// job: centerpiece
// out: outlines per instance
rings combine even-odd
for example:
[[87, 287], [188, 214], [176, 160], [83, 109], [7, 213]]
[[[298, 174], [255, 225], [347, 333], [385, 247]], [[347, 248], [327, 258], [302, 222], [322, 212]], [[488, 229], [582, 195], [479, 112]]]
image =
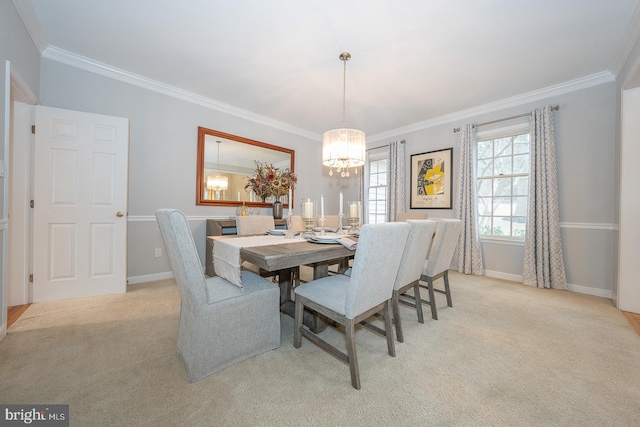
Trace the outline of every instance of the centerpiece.
[[[282, 197], [286, 195], [291, 196], [291, 191], [297, 182], [297, 177], [295, 173], [291, 172], [287, 169], [281, 170], [273, 165], [253, 160], [256, 165], [255, 175], [247, 178], [247, 182], [244, 188], [246, 190], [253, 191], [264, 203], [268, 197], [274, 197], [273, 206], [273, 215], [275, 219], [281, 219], [283, 210]], [[290, 206], [292, 201], [287, 200]]]

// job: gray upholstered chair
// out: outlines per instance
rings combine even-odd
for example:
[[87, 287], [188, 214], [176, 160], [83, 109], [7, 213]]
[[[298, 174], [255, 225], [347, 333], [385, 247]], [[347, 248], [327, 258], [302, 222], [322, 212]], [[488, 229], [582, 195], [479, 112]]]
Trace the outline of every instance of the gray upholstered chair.
[[155, 214], [180, 293], [181, 304], [177, 343], [177, 350], [185, 365], [189, 381], [195, 382], [226, 367], [280, 346], [280, 324], [279, 289], [275, 284], [249, 272], [242, 272], [242, 289], [218, 276], [205, 278], [191, 230], [183, 213], [174, 209], [158, 209]]
[[427, 219], [428, 217], [428, 213], [426, 212], [420, 212], [409, 211], [405, 212], [399, 212], [397, 215], [397, 221], [400, 222], [404, 222], [410, 219]]
[[438, 222], [431, 220], [407, 220], [411, 227], [408, 239], [404, 249], [399, 271], [395, 281], [392, 299], [393, 312], [396, 331], [396, 337], [399, 342], [404, 342], [402, 323], [399, 306], [402, 297], [408, 290], [413, 289], [413, 296], [414, 304], [409, 304], [416, 308], [417, 315], [419, 323], [424, 323], [424, 319], [421, 304], [415, 304], [415, 300], [421, 300], [419, 283], [424, 263], [431, 245], [432, 240], [438, 224]]
[[267, 231], [275, 229], [275, 221], [272, 216], [260, 215], [253, 216], [236, 216], [236, 225], [237, 235], [248, 235], [265, 234]]
[[[433, 319], [438, 320], [437, 309], [435, 299], [435, 292], [441, 293], [446, 295], [447, 305], [452, 308], [452, 301], [448, 277], [448, 272], [453, 255], [455, 251], [462, 228], [462, 221], [458, 219], [437, 219], [438, 225], [433, 240], [430, 251], [424, 264], [420, 280], [428, 285], [419, 285], [428, 289], [429, 301], [423, 299], [422, 302], [430, 305]], [[433, 282], [439, 278], [443, 278], [445, 287], [444, 290], [434, 288]]]
[[[411, 225], [404, 223], [382, 223], [364, 225], [361, 230], [351, 276], [335, 275], [322, 278], [298, 286], [295, 291], [294, 347], [300, 348], [303, 335], [326, 351], [348, 364], [350, 368], [352, 386], [357, 389], [361, 388], [355, 341], [355, 325], [377, 313], [383, 315], [389, 355], [395, 356], [395, 347], [389, 307], [394, 284]], [[346, 342], [346, 354], [333, 346], [303, 326], [303, 314], [305, 306], [344, 326]]]

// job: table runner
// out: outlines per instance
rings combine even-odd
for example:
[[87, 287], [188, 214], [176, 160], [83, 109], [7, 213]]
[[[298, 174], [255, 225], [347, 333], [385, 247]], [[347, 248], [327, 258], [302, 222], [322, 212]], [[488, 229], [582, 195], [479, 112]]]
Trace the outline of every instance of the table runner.
[[259, 235], [257, 236], [248, 236], [219, 238], [214, 239], [213, 257], [214, 261], [214, 268], [216, 275], [224, 278], [242, 289], [243, 287], [241, 279], [241, 263], [240, 250], [245, 247], [265, 246], [306, 241], [303, 237], [286, 238], [283, 236]]

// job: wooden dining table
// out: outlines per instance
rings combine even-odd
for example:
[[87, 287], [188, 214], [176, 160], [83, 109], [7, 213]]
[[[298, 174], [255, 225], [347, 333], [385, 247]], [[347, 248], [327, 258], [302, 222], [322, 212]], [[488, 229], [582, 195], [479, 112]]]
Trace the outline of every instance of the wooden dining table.
[[[330, 265], [339, 264], [340, 273], [348, 268], [348, 260], [354, 257], [355, 251], [351, 250], [340, 244], [326, 244], [298, 241], [290, 243], [283, 243], [265, 246], [244, 247], [240, 251], [241, 260], [251, 263], [265, 270], [278, 273], [279, 278], [281, 311], [294, 317], [294, 302], [292, 298], [293, 276], [293, 268], [305, 265], [313, 267], [313, 280], [328, 276]], [[305, 312], [304, 322], [313, 332], [319, 332], [326, 328], [327, 323], [322, 316], [314, 312]], [[349, 236], [352, 240], [357, 241], [356, 237]]]

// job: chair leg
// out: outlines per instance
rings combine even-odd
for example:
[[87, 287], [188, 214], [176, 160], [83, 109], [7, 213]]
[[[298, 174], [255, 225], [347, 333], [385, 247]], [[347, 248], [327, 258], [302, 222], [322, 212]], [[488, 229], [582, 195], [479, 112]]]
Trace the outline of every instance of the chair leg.
[[448, 271], [445, 271], [443, 276], [445, 287], [445, 292], [447, 301], [447, 305], [452, 308], [452, 301], [449, 283], [448, 276]]
[[355, 344], [355, 325], [353, 319], [347, 319], [345, 326], [345, 334], [347, 351], [349, 366], [350, 367], [351, 381], [353, 387], [359, 390], [361, 388], [357, 356]]
[[294, 336], [293, 343], [295, 348], [300, 348], [301, 346], [302, 334], [301, 330], [303, 326], [304, 305], [301, 303], [300, 298], [297, 298], [295, 302], [294, 327]]
[[420, 289], [419, 282], [415, 282], [417, 283], [414, 286], [414, 297], [416, 305], [416, 310], [419, 323], [424, 323], [424, 318], [422, 306], [422, 302], [420, 293]]
[[433, 279], [430, 277], [427, 278], [428, 290], [429, 298], [432, 315], [433, 320], [438, 320], [436, 303], [435, 298], [435, 296], [433, 284]]
[[385, 333], [387, 340], [388, 348], [388, 352], [390, 356], [395, 357], [396, 353], [395, 352], [395, 344], [394, 340], [393, 331], [390, 313], [389, 300], [384, 303], [383, 313], [385, 324]]
[[397, 290], [394, 290], [392, 296], [392, 300], [393, 316], [395, 324], [397, 340], [402, 343], [404, 340], [402, 327], [399, 306], [399, 295]]

